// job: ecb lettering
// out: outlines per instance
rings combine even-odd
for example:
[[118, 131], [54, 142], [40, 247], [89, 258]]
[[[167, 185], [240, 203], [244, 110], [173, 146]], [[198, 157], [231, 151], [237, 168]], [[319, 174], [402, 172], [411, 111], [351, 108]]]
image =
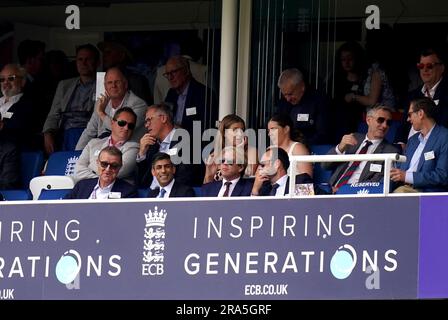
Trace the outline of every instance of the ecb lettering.
[[142, 275], [147, 276], [161, 275], [164, 273], [163, 264], [142, 264]]

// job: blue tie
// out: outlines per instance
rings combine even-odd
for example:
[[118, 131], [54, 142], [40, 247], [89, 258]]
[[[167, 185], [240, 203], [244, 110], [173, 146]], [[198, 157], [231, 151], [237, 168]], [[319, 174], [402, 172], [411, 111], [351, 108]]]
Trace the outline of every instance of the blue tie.
[[276, 183], [272, 185], [272, 188], [269, 194], [271, 196], [275, 196], [276, 194], [276, 192], [278, 188], [280, 185], [277, 183]]
[[166, 194], [166, 190], [163, 188], [161, 188], [158, 198], [164, 198], [165, 192]]

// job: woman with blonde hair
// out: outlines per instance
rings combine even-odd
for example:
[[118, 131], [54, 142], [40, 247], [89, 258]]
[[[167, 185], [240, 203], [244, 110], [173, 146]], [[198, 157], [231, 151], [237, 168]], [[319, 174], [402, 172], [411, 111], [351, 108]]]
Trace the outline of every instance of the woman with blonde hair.
[[204, 180], [204, 184], [213, 181], [218, 181], [222, 179], [220, 172], [220, 162], [222, 151], [226, 146], [233, 146], [240, 150], [244, 151], [244, 154], [247, 165], [243, 177], [250, 177], [254, 176], [257, 168], [258, 158], [257, 149], [254, 147], [249, 145], [247, 137], [245, 134], [246, 129], [244, 120], [235, 114], [229, 114], [222, 119], [219, 126], [217, 135], [215, 138], [214, 149], [208, 158], [206, 164], [206, 170]]

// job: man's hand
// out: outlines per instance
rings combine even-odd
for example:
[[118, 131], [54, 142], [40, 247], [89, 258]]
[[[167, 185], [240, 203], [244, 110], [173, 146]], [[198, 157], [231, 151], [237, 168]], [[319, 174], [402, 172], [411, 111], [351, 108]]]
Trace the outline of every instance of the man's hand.
[[44, 144], [45, 150], [48, 155], [52, 154], [54, 151], [54, 139], [53, 134], [49, 132], [45, 132], [44, 135]]
[[106, 91], [103, 95], [102, 93], [100, 97], [97, 101], [95, 107], [95, 109], [99, 117], [103, 120], [104, 117], [107, 116], [105, 112], [106, 107], [110, 100], [110, 98]]
[[390, 172], [390, 177], [392, 181], [397, 182], [405, 182], [405, 180], [406, 172], [402, 170], [396, 168], [392, 168]]
[[340, 143], [339, 142], [338, 148], [341, 152], [345, 152], [346, 148], [349, 146], [355, 146], [358, 142], [354, 135], [355, 134], [349, 134], [343, 136]]
[[157, 141], [156, 137], [152, 136], [150, 133], [146, 133], [140, 140], [140, 145], [139, 154], [140, 156], [144, 156], [148, 150], [150, 146], [155, 144]]
[[252, 190], [251, 195], [259, 195], [260, 190], [262, 186], [265, 181], [269, 181], [269, 177], [267, 174], [266, 170], [265, 170], [259, 166], [255, 174], [255, 179]]

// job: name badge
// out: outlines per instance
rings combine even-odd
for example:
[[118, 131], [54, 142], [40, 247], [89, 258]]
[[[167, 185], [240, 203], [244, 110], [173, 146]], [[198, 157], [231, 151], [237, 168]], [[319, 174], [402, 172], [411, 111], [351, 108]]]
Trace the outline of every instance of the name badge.
[[298, 114], [297, 117], [297, 121], [301, 122], [305, 122], [309, 121], [309, 114]]
[[109, 192], [108, 197], [108, 199], [120, 199], [121, 197], [121, 192]]
[[195, 115], [197, 114], [196, 107], [190, 107], [192, 108], [187, 108], [186, 111], [186, 115], [189, 116]]
[[434, 151], [432, 151], [424, 153], [425, 162], [426, 161], [430, 160], [435, 159], [435, 156]]
[[172, 156], [177, 155], [177, 148], [170, 148], [172, 149], [169, 149], [165, 152], [169, 155]]
[[434, 103], [437, 107], [439, 104], [439, 99], [435, 100], [433, 100]]
[[12, 118], [12, 117], [14, 113], [10, 112], [4, 112], [2, 115], [3, 118], [8, 119]]
[[351, 87], [351, 91], [357, 91], [359, 89], [359, 85], [355, 84]]
[[97, 150], [94, 152], [94, 156], [97, 157], [99, 154], [101, 150]]
[[382, 169], [382, 165], [380, 164], [372, 164], [374, 163], [370, 164], [370, 171], [372, 172], [376, 172], [381, 173]]

